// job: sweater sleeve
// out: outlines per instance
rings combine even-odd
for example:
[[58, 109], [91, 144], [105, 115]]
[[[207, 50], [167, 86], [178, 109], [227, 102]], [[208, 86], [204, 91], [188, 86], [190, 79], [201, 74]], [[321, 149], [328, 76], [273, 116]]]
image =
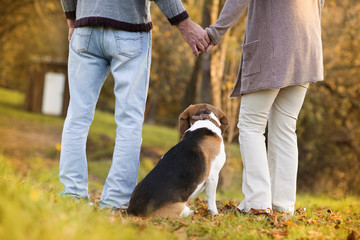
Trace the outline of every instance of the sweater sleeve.
[[168, 20], [172, 25], [176, 25], [178, 24], [189, 17], [189, 16], [182, 3], [181, 0], [154, 0], [157, 5], [165, 16], [166, 16]]
[[226, 0], [226, 1], [218, 19], [213, 25], [205, 29], [213, 43], [218, 44], [221, 42], [222, 38], [230, 27], [239, 19], [243, 11], [246, 7], [248, 4], [250, 0]]
[[61, 0], [62, 7], [67, 19], [76, 19], [76, 12], [77, 0]]

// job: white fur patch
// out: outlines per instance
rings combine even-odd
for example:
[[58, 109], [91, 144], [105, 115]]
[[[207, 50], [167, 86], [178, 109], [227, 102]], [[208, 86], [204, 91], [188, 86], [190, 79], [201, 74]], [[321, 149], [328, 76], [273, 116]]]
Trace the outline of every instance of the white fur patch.
[[210, 119], [213, 119], [217, 122], [220, 127], [221, 125], [221, 124], [219, 120], [213, 112], [212, 112], [208, 115], [212, 118]]
[[[221, 130], [221, 129], [212, 122], [209, 120], [199, 120], [195, 122], [189, 129], [185, 131], [185, 133], [188, 131], [193, 131], [200, 128], [207, 128], [215, 133], [222, 139]], [[220, 123], [215, 114], [211, 113], [210, 115], [212, 119], [213, 119], [220, 124]]]

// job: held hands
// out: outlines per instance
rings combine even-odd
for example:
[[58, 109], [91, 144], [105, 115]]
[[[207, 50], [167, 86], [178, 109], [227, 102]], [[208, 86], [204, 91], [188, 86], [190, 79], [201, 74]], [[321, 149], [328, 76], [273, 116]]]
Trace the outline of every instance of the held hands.
[[199, 25], [195, 23], [189, 18], [187, 18], [187, 19], [179, 23], [177, 26], [182, 35], [183, 38], [188, 44], [192, 49], [195, 56], [199, 56], [200, 53], [205, 51], [208, 52], [212, 49], [215, 45], [210, 39], [206, 31], [199, 26]]

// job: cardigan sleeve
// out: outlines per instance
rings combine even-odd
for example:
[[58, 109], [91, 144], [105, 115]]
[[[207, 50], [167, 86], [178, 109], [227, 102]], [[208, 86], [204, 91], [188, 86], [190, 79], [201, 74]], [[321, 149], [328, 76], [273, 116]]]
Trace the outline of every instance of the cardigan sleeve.
[[207, 32], [210, 38], [213, 42], [214, 43], [218, 45], [221, 42], [222, 38], [230, 27], [239, 19], [243, 11], [246, 7], [248, 4], [250, 0], [226, 0], [226, 1], [218, 19], [213, 25], [205, 29]]
[[181, 0], [155, 0], [155, 2], [162, 12], [167, 18], [169, 22], [173, 25], [177, 25], [178, 24], [189, 17], [189, 16], [182, 3]]
[[76, 10], [77, 0], [61, 0], [61, 3], [62, 7], [67, 19], [76, 19]]

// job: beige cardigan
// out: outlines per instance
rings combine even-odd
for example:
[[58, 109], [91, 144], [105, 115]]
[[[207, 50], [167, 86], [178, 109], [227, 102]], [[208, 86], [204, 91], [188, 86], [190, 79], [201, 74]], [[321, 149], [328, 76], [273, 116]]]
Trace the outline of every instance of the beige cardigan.
[[323, 66], [321, 32], [321, 9], [325, 0], [227, 0], [218, 19], [215, 24], [206, 29], [210, 37], [215, 44], [219, 44], [223, 36], [232, 24], [236, 22], [248, 4], [248, 14], [244, 42], [242, 46], [242, 51], [241, 62], [238, 76], [233, 90], [231, 96], [239, 96], [243, 94], [260, 90], [281, 88], [292, 85], [296, 85], [314, 82], [323, 80]]

